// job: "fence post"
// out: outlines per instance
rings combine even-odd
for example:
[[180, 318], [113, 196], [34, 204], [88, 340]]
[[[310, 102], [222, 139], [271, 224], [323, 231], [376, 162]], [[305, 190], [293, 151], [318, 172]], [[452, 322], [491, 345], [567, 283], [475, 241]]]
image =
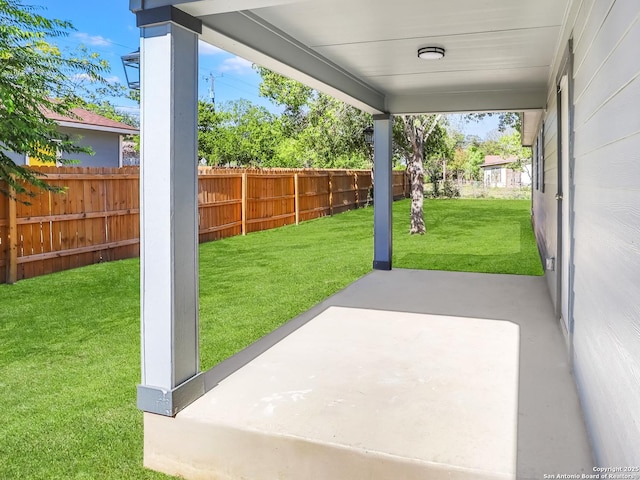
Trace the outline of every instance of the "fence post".
[[242, 204], [241, 212], [242, 236], [246, 235], [247, 231], [246, 223], [247, 217], [247, 172], [245, 171], [242, 175], [242, 197], [241, 202], [242, 200], [241, 206]]
[[16, 283], [17, 279], [17, 247], [18, 243], [17, 234], [17, 203], [16, 192], [13, 187], [9, 186], [8, 211], [9, 209], [9, 242], [8, 257], [7, 274], [6, 283], [11, 284]]
[[295, 220], [295, 224], [299, 226], [299, 213], [300, 209], [299, 204], [299, 180], [298, 173], [294, 173], [294, 202]]
[[355, 203], [355, 209], [359, 208], [360, 204], [360, 197], [358, 181], [358, 173], [354, 171], [353, 173], [354, 175], [354, 185], [355, 193], [354, 197]]
[[334, 207], [333, 203], [334, 199], [333, 193], [334, 185], [334, 174], [333, 172], [329, 172], [329, 197], [330, 215], [333, 216], [334, 214]]

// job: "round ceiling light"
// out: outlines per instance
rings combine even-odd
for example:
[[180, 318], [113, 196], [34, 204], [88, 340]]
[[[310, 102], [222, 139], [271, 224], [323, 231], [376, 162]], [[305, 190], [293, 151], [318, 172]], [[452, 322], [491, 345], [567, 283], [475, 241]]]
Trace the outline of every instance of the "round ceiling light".
[[424, 47], [419, 49], [418, 50], [418, 57], [425, 60], [438, 60], [444, 58], [445, 54], [445, 49], [440, 47]]

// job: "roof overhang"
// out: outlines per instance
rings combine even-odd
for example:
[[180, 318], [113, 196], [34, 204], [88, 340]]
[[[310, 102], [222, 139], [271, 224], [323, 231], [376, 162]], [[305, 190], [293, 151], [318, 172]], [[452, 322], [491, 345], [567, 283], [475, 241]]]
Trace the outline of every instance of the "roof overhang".
[[528, 110], [521, 113], [521, 118], [522, 128], [521, 130], [522, 146], [532, 146], [540, 127], [540, 123], [542, 119], [543, 110]]
[[58, 121], [56, 122], [59, 126], [68, 128], [88, 130], [105, 132], [112, 133], [116, 133], [122, 135], [135, 135], [139, 133], [139, 129], [129, 129], [113, 127], [94, 125], [82, 123], [65, 121]]
[[[535, 112], [545, 109], [552, 67], [557, 61], [571, 0], [541, 0], [523, 3], [510, 0], [451, 0], [447, 2], [408, 0], [393, 2], [381, 0], [198, 0], [130, 0], [130, 9], [137, 11], [172, 5], [202, 22], [201, 39], [255, 63], [299, 81], [373, 114], [431, 113], [521, 111]], [[429, 45], [444, 47], [446, 51], [445, 59], [429, 62], [417, 59], [417, 49]], [[528, 115], [524, 123], [532, 125]]]
[[325, 58], [250, 12], [233, 12], [207, 16], [203, 20], [202, 40], [283, 75], [287, 76], [353, 105], [372, 114], [382, 113], [386, 111], [385, 96], [354, 75]]

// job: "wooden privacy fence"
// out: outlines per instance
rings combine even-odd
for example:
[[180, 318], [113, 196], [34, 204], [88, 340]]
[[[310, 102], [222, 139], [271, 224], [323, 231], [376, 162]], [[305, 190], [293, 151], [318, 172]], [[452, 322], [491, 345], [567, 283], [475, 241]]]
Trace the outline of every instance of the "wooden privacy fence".
[[[139, 256], [139, 171], [137, 167], [109, 168], [39, 167], [40, 172], [46, 173], [48, 183], [67, 188], [64, 194], [45, 192], [29, 200], [32, 205], [25, 205], [0, 195], [0, 284], [100, 262]], [[203, 242], [292, 224], [361, 207], [370, 203], [371, 175], [368, 170], [288, 170], [282, 169], [256, 170], [200, 168], [198, 182], [199, 224], [199, 240]], [[394, 199], [405, 198], [409, 190], [406, 174], [398, 170], [394, 175]]]

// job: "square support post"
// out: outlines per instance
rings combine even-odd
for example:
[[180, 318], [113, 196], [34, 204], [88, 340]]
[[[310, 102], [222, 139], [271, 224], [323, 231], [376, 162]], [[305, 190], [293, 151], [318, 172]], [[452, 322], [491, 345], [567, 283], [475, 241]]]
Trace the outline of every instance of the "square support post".
[[391, 270], [392, 266], [392, 216], [393, 194], [392, 153], [392, 134], [393, 118], [389, 113], [382, 115], [374, 115], [374, 239], [374, 255], [373, 268], [379, 270]]
[[138, 407], [147, 412], [172, 416], [204, 393], [204, 383], [199, 371], [198, 328], [198, 215], [197, 192], [197, 113], [198, 33], [193, 30], [193, 16], [185, 26], [182, 11], [176, 21], [174, 10], [164, 8], [138, 12], [137, 18], [141, 31], [141, 141], [142, 154], [140, 184], [141, 210], [141, 310], [142, 380], [138, 388]]

